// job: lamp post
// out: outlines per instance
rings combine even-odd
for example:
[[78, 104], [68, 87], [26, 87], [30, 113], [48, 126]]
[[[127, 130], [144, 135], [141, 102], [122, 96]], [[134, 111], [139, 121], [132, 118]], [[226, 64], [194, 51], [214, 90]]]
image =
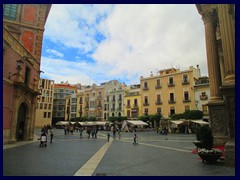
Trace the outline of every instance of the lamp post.
[[17, 72], [13, 74], [10, 72], [9, 73], [9, 79], [11, 79], [11, 77], [16, 75], [20, 75], [20, 72], [22, 68], [21, 65], [22, 67], [23, 62], [20, 58], [18, 61], [17, 59], [17, 67], [16, 65]]

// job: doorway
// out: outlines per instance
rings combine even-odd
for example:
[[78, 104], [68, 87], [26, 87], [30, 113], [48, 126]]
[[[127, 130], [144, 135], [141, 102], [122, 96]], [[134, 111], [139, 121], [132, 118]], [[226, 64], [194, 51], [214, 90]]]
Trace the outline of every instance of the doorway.
[[24, 103], [22, 103], [19, 108], [18, 113], [17, 125], [16, 132], [16, 137], [17, 141], [21, 141], [25, 139], [25, 126], [26, 122], [25, 124], [26, 118], [26, 104]]

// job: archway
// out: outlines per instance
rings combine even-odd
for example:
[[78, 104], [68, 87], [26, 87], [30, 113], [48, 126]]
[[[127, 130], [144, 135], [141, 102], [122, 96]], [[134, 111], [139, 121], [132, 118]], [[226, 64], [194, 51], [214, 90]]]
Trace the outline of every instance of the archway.
[[26, 128], [25, 130], [26, 119], [27, 107], [25, 103], [22, 103], [19, 108], [18, 113], [17, 121], [16, 136], [16, 140], [19, 141], [24, 140], [25, 138], [25, 132]]

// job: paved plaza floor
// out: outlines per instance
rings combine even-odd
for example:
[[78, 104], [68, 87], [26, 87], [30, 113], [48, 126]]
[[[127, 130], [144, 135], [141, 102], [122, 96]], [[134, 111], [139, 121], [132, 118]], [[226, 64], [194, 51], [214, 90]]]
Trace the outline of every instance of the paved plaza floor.
[[195, 148], [193, 142], [196, 138], [194, 134], [178, 134], [160, 135], [155, 132], [137, 132], [138, 138], [138, 144], [133, 146], [133, 141], [134, 133], [126, 132], [122, 132], [120, 140], [116, 133], [116, 139], [113, 138], [113, 133], [109, 131], [111, 137], [109, 142], [107, 142], [107, 136], [108, 131], [99, 131], [97, 139], [87, 138], [85, 131], [84, 136], [81, 140], [78, 131], [73, 134], [65, 135], [63, 129], [54, 129], [54, 136], [53, 143], [48, 142], [47, 147], [39, 147], [39, 142], [37, 138], [40, 134], [40, 129], [35, 129], [36, 136], [34, 141], [21, 142], [11, 145], [3, 145], [3, 175], [6, 176], [235, 176], [235, 168], [225, 166], [221, 160], [214, 164], [207, 164], [202, 162], [198, 155], [192, 153]]

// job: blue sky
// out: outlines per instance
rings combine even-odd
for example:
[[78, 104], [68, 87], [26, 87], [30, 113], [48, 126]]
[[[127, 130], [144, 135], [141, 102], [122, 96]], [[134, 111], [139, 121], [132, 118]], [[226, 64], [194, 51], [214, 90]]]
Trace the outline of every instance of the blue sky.
[[86, 85], [95, 83], [99, 85], [100, 83], [115, 79], [126, 83], [127, 85], [140, 83], [140, 76], [147, 77], [152, 73], [156, 74], [159, 70], [173, 67], [181, 70], [185, 70], [192, 66], [196, 67], [197, 63], [200, 67], [202, 76], [208, 75], [206, 57], [204, 27], [201, 17], [198, 13], [194, 4], [189, 5], [185, 4], [172, 5], [162, 4], [119, 4], [115, 5], [107, 4], [90, 5], [84, 4], [80, 5], [74, 4], [53, 4], [45, 26], [41, 63], [41, 70], [45, 72], [41, 74], [41, 78], [45, 78], [53, 80], [57, 83], [64, 81], [71, 83], [80, 83]]

